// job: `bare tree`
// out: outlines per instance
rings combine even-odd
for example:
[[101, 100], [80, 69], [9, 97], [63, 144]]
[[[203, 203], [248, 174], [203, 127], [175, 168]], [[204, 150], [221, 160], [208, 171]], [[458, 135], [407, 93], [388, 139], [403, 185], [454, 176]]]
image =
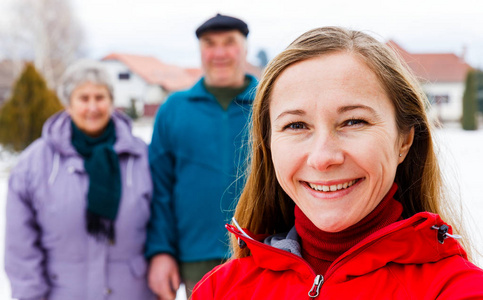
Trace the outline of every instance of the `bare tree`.
[[10, 24], [8, 27], [8, 44], [4, 50], [10, 58], [17, 61], [32, 60], [38, 70], [42, 73], [50, 88], [55, 88], [61, 75], [67, 66], [74, 60], [81, 55], [83, 43], [83, 31], [81, 26], [74, 14], [69, 0], [15, 0], [11, 8], [12, 9]]

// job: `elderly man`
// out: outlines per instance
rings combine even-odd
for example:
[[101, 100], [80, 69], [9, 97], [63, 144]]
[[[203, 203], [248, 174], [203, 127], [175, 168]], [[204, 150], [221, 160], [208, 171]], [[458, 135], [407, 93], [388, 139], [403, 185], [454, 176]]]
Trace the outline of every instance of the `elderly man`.
[[174, 299], [181, 281], [185, 282], [188, 298], [193, 287], [203, 275], [228, 257], [228, 243], [224, 225], [229, 221], [244, 183], [242, 176], [246, 155], [247, 127], [257, 80], [252, 76], [245, 74], [248, 28], [246, 23], [239, 19], [218, 14], [201, 25], [195, 32], [199, 42], [204, 76], [189, 90], [175, 93], [160, 107], [155, 123], [149, 157], [154, 188], [151, 218], [145, 255], [150, 259], [149, 285], [160, 299]]

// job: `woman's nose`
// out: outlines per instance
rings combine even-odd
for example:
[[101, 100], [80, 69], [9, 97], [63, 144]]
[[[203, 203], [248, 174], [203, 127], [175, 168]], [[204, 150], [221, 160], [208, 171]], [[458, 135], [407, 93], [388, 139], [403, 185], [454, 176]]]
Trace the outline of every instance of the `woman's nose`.
[[307, 160], [307, 164], [313, 168], [321, 171], [326, 170], [333, 166], [340, 165], [344, 162], [344, 154], [341, 143], [336, 134], [325, 132], [314, 136], [310, 146], [308, 150], [309, 151]]
[[96, 111], [97, 109], [97, 104], [95, 100], [96, 99], [89, 99], [88, 104], [88, 110], [92, 112], [92, 111]]

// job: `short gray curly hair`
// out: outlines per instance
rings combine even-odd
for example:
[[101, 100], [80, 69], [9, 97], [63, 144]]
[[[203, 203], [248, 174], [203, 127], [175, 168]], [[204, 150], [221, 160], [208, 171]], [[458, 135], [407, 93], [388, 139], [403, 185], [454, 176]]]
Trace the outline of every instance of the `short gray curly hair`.
[[111, 79], [108, 73], [104, 67], [99, 61], [83, 59], [72, 64], [67, 68], [62, 77], [58, 88], [57, 93], [61, 101], [65, 106], [69, 105], [72, 92], [80, 85], [89, 82], [98, 85], [104, 85], [108, 90], [112, 101], [114, 100], [113, 95], [113, 87]]

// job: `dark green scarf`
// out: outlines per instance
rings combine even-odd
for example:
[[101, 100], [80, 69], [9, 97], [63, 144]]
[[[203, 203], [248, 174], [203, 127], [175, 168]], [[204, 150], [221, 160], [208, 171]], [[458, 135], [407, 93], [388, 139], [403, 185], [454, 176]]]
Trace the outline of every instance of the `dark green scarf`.
[[84, 166], [89, 178], [89, 186], [87, 196], [87, 209], [86, 216], [88, 233], [99, 239], [103, 239], [107, 238], [113, 244], [115, 239], [114, 223], [118, 212], [121, 194], [121, 179], [118, 155], [113, 148], [116, 138], [114, 123], [110, 120], [104, 132], [99, 137], [93, 138], [86, 135], [72, 122], [72, 144], [77, 151], [84, 159]]

